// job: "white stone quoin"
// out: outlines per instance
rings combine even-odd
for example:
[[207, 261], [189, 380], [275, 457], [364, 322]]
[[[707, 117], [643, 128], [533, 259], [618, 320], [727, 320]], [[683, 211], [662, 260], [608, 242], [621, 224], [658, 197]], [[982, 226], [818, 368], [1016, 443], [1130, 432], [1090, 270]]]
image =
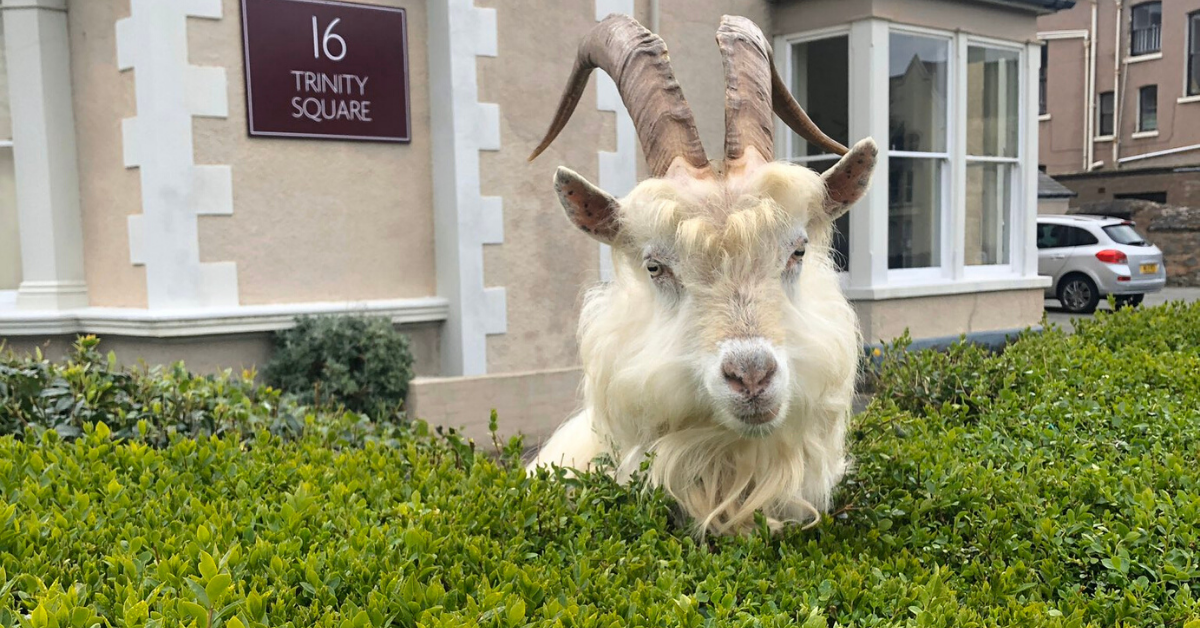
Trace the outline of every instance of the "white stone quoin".
[[16, 307], [23, 310], [56, 310], [86, 307], [88, 303], [83, 257], [83, 240], [68, 39], [66, 0], [2, 0], [0, 7], [4, 27], [13, 134], [13, 150], [23, 278], [17, 292]]

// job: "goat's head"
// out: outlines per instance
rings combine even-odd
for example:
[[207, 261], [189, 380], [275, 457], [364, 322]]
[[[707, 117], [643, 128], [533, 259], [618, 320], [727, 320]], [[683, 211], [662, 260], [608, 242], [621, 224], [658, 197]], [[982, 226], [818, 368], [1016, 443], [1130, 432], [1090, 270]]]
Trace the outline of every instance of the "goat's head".
[[[581, 44], [574, 70], [548, 133], [530, 159], [541, 153], [565, 126], [581, 96], [591, 71], [598, 67], [613, 77], [636, 127], [651, 175], [622, 200], [615, 198], [564, 167], [555, 174], [555, 188], [569, 219], [586, 234], [613, 247], [616, 274], [612, 290], [623, 304], [600, 316], [627, 316], [620, 326], [637, 339], [622, 338], [628, 361], [649, 360], [659, 366], [674, 365], [678, 378], [666, 386], [687, 390], [685, 408], [671, 414], [679, 416], [702, 413], [743, 434], [765, 434], [785, 419], [804, 365], [794, 333], [819, 333], [820, 321], [807, 325], [801, 275], [834, 277], [828, 246], [833, 220], [864, 194], [875, 162], [876, 146], [868, 138], [848, 150], [821, 132], [792, 97], [775, 70], [766, 37], [749, 19], [726, 16], [717, 32], [726, 78], [724, 160], [710, 163], [705, 154], [690, 109], [672, 73], [664, 42], [627, 16], [613, 15], [600, 22]], [[773, 112], [802, 137], [843, 158], [823, 176], [801, 166], [773, 162]]]

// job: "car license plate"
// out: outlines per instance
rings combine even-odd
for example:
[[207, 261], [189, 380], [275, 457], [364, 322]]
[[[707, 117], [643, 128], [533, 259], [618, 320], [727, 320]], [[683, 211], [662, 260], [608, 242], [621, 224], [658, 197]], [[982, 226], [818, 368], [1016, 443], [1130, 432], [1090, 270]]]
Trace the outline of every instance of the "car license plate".
[[1157, 273], [1158, 269], [1158, 263], [1152, 263], [1150, 264], [1141, 264], [1140, 269], [1141, 274], [1153, 274]]

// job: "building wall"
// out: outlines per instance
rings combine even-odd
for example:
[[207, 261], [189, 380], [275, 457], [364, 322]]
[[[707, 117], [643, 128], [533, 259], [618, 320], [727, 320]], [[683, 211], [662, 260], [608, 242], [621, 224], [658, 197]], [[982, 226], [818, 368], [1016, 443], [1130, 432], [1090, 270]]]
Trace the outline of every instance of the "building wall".
[[[16, 224], [16, 211], [15, 184], [12, 157], [12, 148], [0, 146], [0, 290], [11, 290], [16, 288], [20, 282], [21, 272], [19, 240]], [[8, 102], [8, 86], [3, 28], [0, 24], [0, 141], [12, 139], [12, 130]]]
[[479, 101], [500, 105], [500, 150], [480, 152], [481, 194], [504, 197], [504, 244], [484, 245], [485, 286], [504, 286], [507, 296], [507, 333], [487, 337], [488, 373], [572, 366], [578, 361], [575, 331], [582, 287], [599, 280], [599, 246], [567, 221], [551, 185], [556, 166], [565, 165], [598, 183], [598, 150], [612, 150], [615, 140], [615, 115], [596, 110], [596, 78], [591, 80], [570, 123], [550, 148], [532, 164], [526, 160], [548, 127], [574, 61], [577, 43], [596, 22], [594, 2], [555, 3], [552, 11], [540, 0], [477, 0], [477, 6], [497, 8], [498, 56], [478, 58]]
[[944, 337], [985, 332], [1012, 330], [1037, 325], [1043, 316], [1043, 291], [1040, 289], [974, 293], [875, 301], [857, 301], [853, 304], [860, 318], [864, 343], [893, 340], [907, 330], [914, 339]]
[[1071, 199], [1071, 207], [1077, 207], [1097, 201], [1111, 200], [1121, 196], [1151, 193], [1165, 193], [1167, 204], [1190, 207], [1200, 207], [1200, 172], [1176, 172], [1174, 168], [1130, 170], [1115, 173], [1102, 170], [1090, 173], [1056, 176], [1056, 180], [1077, 193], [1078, 197]]
[[239, 301], [242, 305], [295, 302], [385, 299], [427, 296], [435, 294], [426, 17], [424, 0], [365, 0], [369, 4], [403, 7], [407, 10], [412, 143], [404, 144], [249, 137], [247, 129], [240, 1], [225, 0], [222, 20], [189, 20], [189, 56], [192, 64], [225, 67], [230, 105], [228, 118], [198, 118], [193, 122], [196, 164], [230, 164], [233, 172], [234, 212], [229, 216], [200, 216], [199, 225], [201, 262], [234, 261], [237, 265]]
[[[1113, 149], [1116, 144], [1118, 159], [1200, 144], [1200, 98], [1183, 102], [1186, 65], [1186, 15], [1200, 10], [1200, 0], [1167, 0], [1162, 3], [1161, 57], [1129, 63], [1123, 61], [1129, 57], [1131, 7], [1138, 2], [1125, 2], [1118, 18], [1116, 0], [1097, 0], [1096, 67], [1096, 93], [1084, 98], [1081, 87], [1084, 83], [1086, 55], [1080, 39], [1050, 41], [1048, 109], [1051, 119], [1042, 123], [1042, 161], [1051, 175], [1080, 172], [1083, 168], [1085, 106], [1093, 106], [1100, 93], [1118, 91], [1119, 129], [1117, 141], [1094, 142], [1094, 159], [1110, 170], [1114, 169]], [[1080, 1], [1073, 9], [1041, 17], [1038, 21], [1038, 32], [1091, 29], [1092, 2]], [[1158, 136], [1133, 138], [1138, 122], [1138, 88], [1147, 85], [1158, 85]], [[1142, 169], [1180, 162], [1181, 157], [1176, 155], [1166, 158], [1151, 158], [1119, 165], [1119, 169]], [[1122, 60], [1122, 74], [1118, 90], [1114, 67], [1118, 51]], [[1183, 163], [1200, 163], [1200, 150], [1182, 156]], [[1116, 41], [1116, 27], [1121, 29], [1120, 46]], [[1098, 135], [1099, 115], [1097, 110], [1095, 131]]]
[[136, 115], [135, 72], [119, 72], [116, 58], [116, 21], [131, 15], [129, 0], [70, 0], [67, 13], [70, 38], [72, 79], [84, 241], [84, 259], [91, 305], [111, 307], [147, 307], [145, 268], [130, 264], [128, 216], [141, 213], [142, 201], [138, 171], [124, 168], [122, 119]]
[[1036, 37], [1036, 29], [1028, 11], [973, 2], [969, 3], [952, 0], [794, 0], [776, 3], [773, 12], [773, 27], [775, 35], [786, 35], [846, 24], [850, 22], [871, 17], [876, 17], [899, 23], [946, 30], [966, 32], [976, 35], [1021, 42], [1030, 41]]

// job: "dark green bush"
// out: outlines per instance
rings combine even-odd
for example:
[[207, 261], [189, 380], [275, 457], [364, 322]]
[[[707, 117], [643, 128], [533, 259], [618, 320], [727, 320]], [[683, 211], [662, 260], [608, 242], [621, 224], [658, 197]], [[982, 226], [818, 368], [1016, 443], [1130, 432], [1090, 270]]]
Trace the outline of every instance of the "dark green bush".
[[300, 317], [295, 327], [275, 334], [275, 353], [263, 374], [270, 384], [296, 396], [300, 402], [309, 405], [341, 405], [350, 410], [382, 417], [392, 416], [400, 410], [407, 395], [409, 383], [413, 376], [413, 359], [407, 337], [397, 332], [389, 319], [383, 317], [347, 316]]
[[[421, 424], [398, 429], [391, 446], [369, 441], [350, 448], [308, 428], [294, 441], [275, 436], [180, 438], [154, 449], [135, 437], [114, 443], [106, 427], [86, 427], [84, 437], [66, 442], [50, 431], [35, 439], [0, 438], [0, 626], [197, 626], [206, 628], [418, 626], [1032, 626], [1160, 626], [1200, 628], [1200, 304], [1104, 315], [1071, 337], [1055, 330], [1023, 337], [1000, 355], [913, 358], [926, 369], [973, 369], [995, 379], [984, 388], [979, 383], [924, 385], [911, 397], [881, 395], [857, 421], [851, 445], [857, 466], [840, 493], [835, 513], [815, 528], [698, 543], [672, 521], [671, 502], [658, 492], [627, 488], [601, 476], [568, 480], [525, 476], [516, 458], [519, 442], [483, 456], [471, 443], [428, 435]], [[898, 394], [909, 379], [893, 380], [881, 384]], [[931, 381], [956, 382], [965, 376], [941, 373]], [[897, 399], [926, 399], [905, 409]]]
[[252, 372], [202, 376], [189, 373], [182, 363], [146, 368], [119, 367], [115, 355], [100, 353], [100, 341], [94, 336], [83, 336], [76, 340], [72, 352], [63, 363], [53, 363], [39, 355], [22, 357], [0, 351], [0, 435], [10, 434], [19, 439], [49, 430], [68, 440], [80, 437], [88, 424], [104, 423], [116, 439], [136, 439], [154, 446], [166, 446], [173, 436], [195, 437], [232, 435], [247, 439], [262, 431], [292, 441], [310, 432], [331, 443], [351, 444], [391, 437], [391, 427], [373, 425], [352, 413], [333, 411], [315, 412], [281, 396], [280, 391], [256, 383]]

